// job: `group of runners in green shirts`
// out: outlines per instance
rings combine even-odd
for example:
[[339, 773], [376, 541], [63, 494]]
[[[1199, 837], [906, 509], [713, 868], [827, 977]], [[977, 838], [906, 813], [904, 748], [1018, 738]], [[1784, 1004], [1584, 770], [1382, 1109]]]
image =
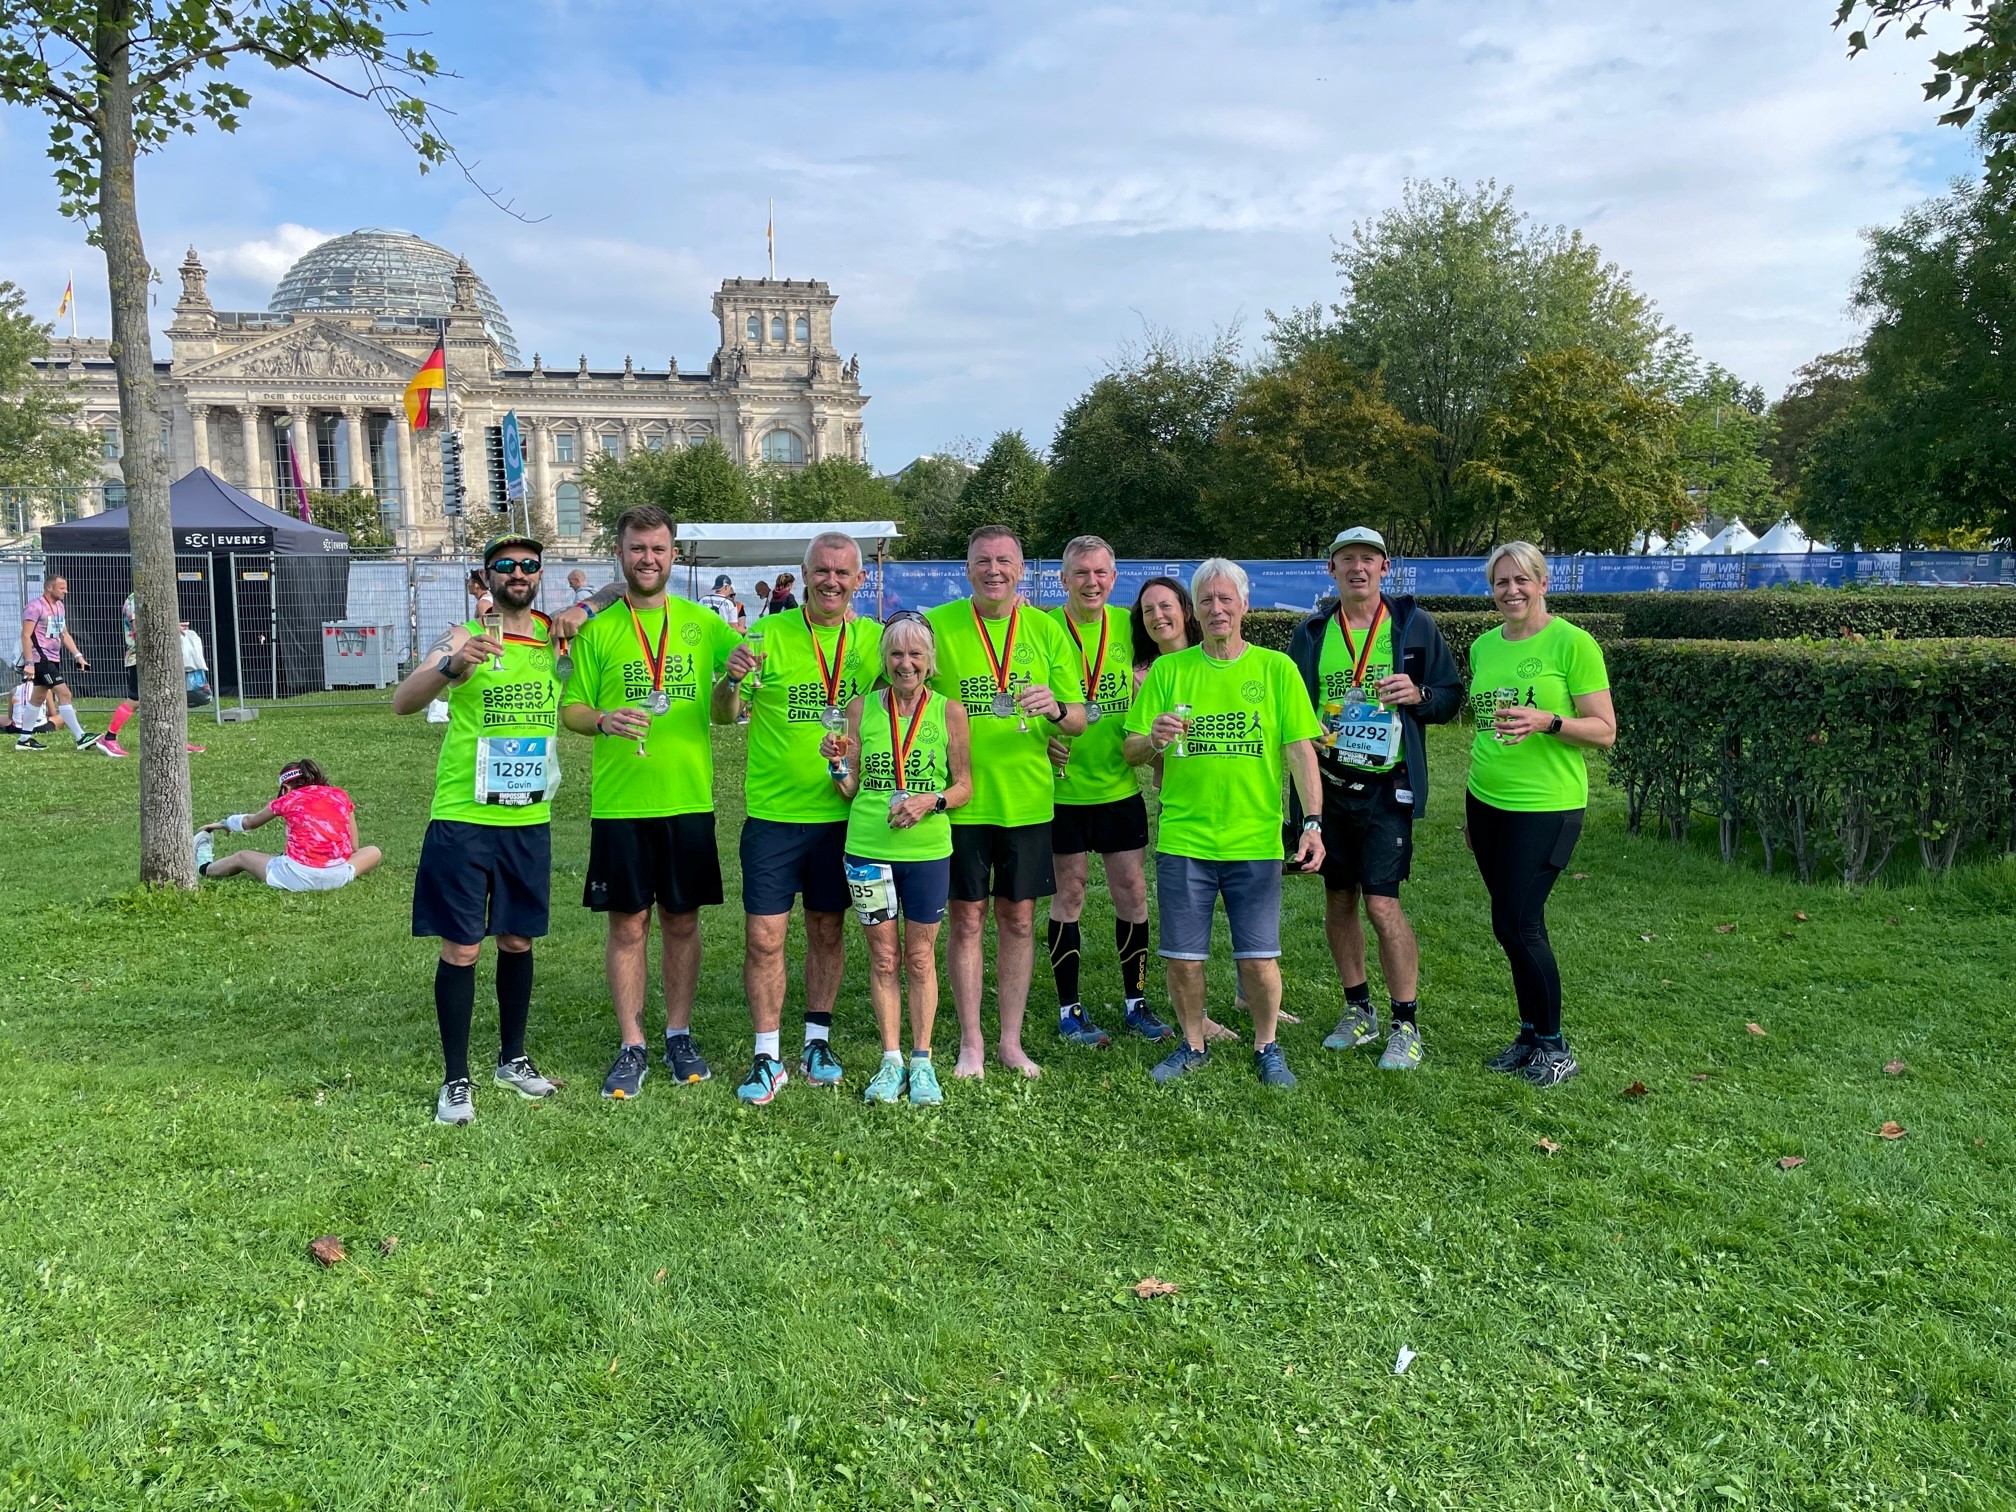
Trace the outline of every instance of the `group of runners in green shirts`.
[[[435, 1118], [460, 1125], [475, 1116], [469, 1056], [476, 962], [484, 939], [496, 939], [500, 1041], [493, 1082], [530, 1099], [556, 1090], [526, 1053], [535, 942], [549, 927], [550, 803], [560, 780], [561, 727], [591, 743], [591, 837], [583, 904], [607, 916], [606, 969], [619, 1037], [602, 1095], [634, 1100], [651, 1069], [643, 1023], [651, 916], [658, 914], [667, 1072], [680, 1084], [711, 1079], [692, 1027], [701, 953], [699, 909], [724, 901], [715, 823], [711, 729], [747, 715], [746, 816], [740, 836], [745, 985], [755, 1045], [737, 1097], [767, 1104], [790, 1079], [781, 1045], [789, 917], [802, 904], [805, 930], [803, 1081], [831, 1088], [845, 1074], [831, 1042], [850, 911], [866, 933], [881, 1061], [865, 1086], [868, 1101], [934, 1104], [944, 1097], [933, 1055], [941, 925], [959, 1032], [955, 1077], [984, 1073], [985, 926], [993, 915], [998, 1062], [1031, 1078], [1041, 1073], [1023, 1041], [1039, 898], [1051, 897], [1046, 939], [1063, 1039], [1093, 1049], [1111, 1041], [1081, 1000], [1082, 914], [1091, 854], [1100, 855], [1112, 900], [1125, 1032], [1171, 1045], [1152, 1075], [1167, 1082], [1208, 1064], [1212, 1042], [1238, 1037], [1206, 1014], [1205, 975], [1215, 911], [1223, 904], [1261, 1081], [1295, 1084], [1277, 1035], [1282, 874], [1320, 871], [1344, 1008], [1326, 1048], [1380, 1044], [1360, 912], [1374, 930], [1391, 1009], [1379, 1064], [1404, 1071], [1421, 1063], [1415, 942], [1398, 898], [1429, 789], [1423, 726], [1456, 718], [1467, 694], [1433, 616], [1384, 590], [1386, 544], [1363, 526], [1339, 533], [1329, 558], [1339, 595], [1299, 625], [1286, 655], [1243, 640], [1248, 581], [1236, 562], [1210, 559], [1185, 583], [1151, 578], [1130, 610], [1113, 604], [1115, 553], [1095, 536], [1072, 540], [1062, 558], [1066, 604], [1044, 613], [1022, 601], [1023, 551], [1011, 531], [983, 526], [968, 547], [969, 598], [876, 622], [853, 613], [864, 565], [851, 537], [822, 533], [806, 549], [804, 604], [746, 636], [708, 608], [667, 593], [676, 552], [671, 518], [645, 505], [617, 522], [620, 581], [554, 619], [536, 611], [541, 543], [517, 534], [491, 540], [482, 560], [495, 611], [445, 633], [395, 692], [396, 713], [449, 702], [431, 819], [416, 874], [412, 931], [442, 941], [434, 990], [445, 1063]], [[1486, 570], [1505, 623], [1472, 646], [1469, 700], [1478, 717], [1465, 821], [1521, 1008], [1519, 1037], [1488, 1064], [1548, 1086], [1576, 1073], [1560, 1027], [1560, 978], [1543, 923], [1546, 897], [1578, 838], [1588, 785], [1582, 750], [1615, 738], [1602, 654], [1588, 634], [1545, 610], [1545, 558], [1519, 542], [1495, 551]], [[1157, 794], [1156, 894], [1173, 1027], [1152, 1010], [1146, 991], [1148, 810], [1143, 787]]]

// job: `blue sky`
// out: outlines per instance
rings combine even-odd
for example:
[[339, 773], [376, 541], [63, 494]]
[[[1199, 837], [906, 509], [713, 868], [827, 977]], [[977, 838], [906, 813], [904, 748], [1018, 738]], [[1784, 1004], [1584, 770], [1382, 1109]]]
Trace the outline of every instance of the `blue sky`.
[[[193, 243], [207, 260], [218, 306], [262, 309], [281, 272], [315, 240], [364, 225], [403, 226], [466, 255], [503, 301], [523, 350], [556, 362], [703, 364], [716, 339], [708, 299], [721, 278], [763, 272], [765, 200], [777, 201], [780, 276], [825, 278], [837, 293], [836, 344], [861, 356], [872, 461], [887, 470], [954, 440], [1016, 427], [1044, 445], [1061, 410], [1145, 324], [1194, 335], [1237, 321], [1257, 341], [1266, 311], [1337, 296], [1330, 242], [1394, 201], [1406, 177], [1497, 178], [1536, 219], [1581, 227], [1712, 358], [1775, 394], [1801, 361], [1854, 339], [1846, 298], [1866, 227], [1885, 222], [1971, 166], [1967, 139], [1935, 124], [1918, 90], [1930, 44], [1890, 39], [1851, 64], [1831, 26], [1832, 0], [1357, 0], [1336, 4], [791, 3], [715, 8], [600, 0], [442, 0], [408, 18], [458, 78], [438, 88], [466, 157], [537, 223], [502, 216], [451, 172], [418, 177], [389, 125], [328, 89], [247, 71], [256, 100], [239, 134], [179, 140], [141, 165], [140, 201], [151, 257], [168, 270]], [[51, 316], [68, 268], [77, 268], [84, 327], [105, 334], [102, 262], [55, 212], [40, 118], [0, 108], [0, 270]]]

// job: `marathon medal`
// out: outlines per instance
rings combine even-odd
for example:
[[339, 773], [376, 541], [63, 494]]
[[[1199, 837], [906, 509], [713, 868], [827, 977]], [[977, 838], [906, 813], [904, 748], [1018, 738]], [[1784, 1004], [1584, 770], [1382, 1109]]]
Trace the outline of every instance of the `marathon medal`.
[[1001, 652], [997, 657], [976, 602], [969, 600], [974, 618], [976, 631], [996, 689], [991, 701], [991, 713], [998, 718], [1013, 718], [1018, 712], [1016, 700], [1010, 690], [1012, 657], [1019, 623], [1019, 604], [1011, 607]]
[[1101, 608], [1101, 634], [1096, 657], [1088, 663], [1085, 659], [1085, 648], [1076, 626], [1067, 612], [1064, 617], [1065, 625], [1078, 650], [1084, 675], [1084, 684], [1086, 699], [1086, 714], [1088, 725], [1099, 721], [1104, 715], [1098, 700], [1098, 692], [1107, 653], [1110, 630], [1110, 619]]
[[894, 773], [895, 789], [889, 796], [889, 806], [892, 816], [908, 796], [906, 780], [908, 757], [914, 747], [924, 713], [930, 696], [928, 688], [920, 688], [917, 706], [910, 718], [908, 728], [899, 738], [895, 693], [892, 688], [885, 696], [885, 708], [888, 716]]
[[634, 606], [625, 595], [625, 602], [632, 618], [633, 626], [649, 672], [652, 686], [644, 699], [644, 709], [654, 717], [667, 714], [670, 709], [670, 698], [664, 687], [670, 617], [669, 605], [660, 610], [664, 614], [655, 654], [643, 629]]
[[824, 702], [820, 718], [825, 728], [837, 734], [844, 730], [846, 720], [840, 697], [846, 662], [848, 626], [845, 622], [840, 625], [833, 657], [829, 663], [807, 609], [801, 607], [801, 615], [815, 654]]

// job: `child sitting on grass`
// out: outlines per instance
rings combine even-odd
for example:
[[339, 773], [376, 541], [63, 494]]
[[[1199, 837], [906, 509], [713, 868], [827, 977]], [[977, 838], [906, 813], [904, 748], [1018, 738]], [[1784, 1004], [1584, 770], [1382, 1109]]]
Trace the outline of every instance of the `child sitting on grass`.
[[[240, 874], [259, 875], [270, 887], [291, 892], [331, 891], [370, 871], [383, 857], [374, 845], [359, 848], [353, 801], [345, 791], [330, 784], [317, 764], [306, 758], [290, 763], [280, 774], [276, 799], [256, 814], [234, 814], [219, 824], [206, 825], [193, 837], [199, 873], [213, 880]], [[286, 854], [277, 856], [248, 850], [213, 859], [213, 832], [222, 828], [236, 834], [257, 828], [278, 817], [286, 823]]]

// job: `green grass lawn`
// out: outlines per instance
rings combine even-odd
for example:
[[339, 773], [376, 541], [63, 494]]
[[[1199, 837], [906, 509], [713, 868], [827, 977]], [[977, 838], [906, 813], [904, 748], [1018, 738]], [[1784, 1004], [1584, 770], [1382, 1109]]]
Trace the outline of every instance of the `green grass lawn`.
[[[1173, 1089], [1151, 1084], [1145, 1044], [1081, 1053], [1034, 1035], [1045, 1078], [951, 1082], [943, 1109], [863, 1108], [858, 1089], [875, 1056], [857, 937], [836, 1032], [848, 1087], [742, 1110], [730, 1088], [751, 1047], [740, 988], [739, 909], [710, 909], [698, 1031], [718, 1079], [612, 1106], [595, 1094], [613, 1044], [597, 921], [577, 907], [587, 840], [584, 742], [557, 807], [554, 933], [540, 945], [531, 1048], [570, 1087], [543, 1107], [480, 1090], [473, 1128], [434, 1127], [433, 946], [406, 931], [438, 729], [368, 711], [266, 712], [252, 725], [200, 728], [198, 816], [256, 807], [285, 758], [311, 754], [351, 791], [387, 865], [343, 893], [297, 899], [239, 879], [180, 897], [135, 892], [137, 761], [0, 752], [0, 911], [12, 924], [0, 1021], [0, 1507], [94, 1507], [2001, 1507], [2015, 1504], [2014, 865], [1979, 866], [1938, 888], [1805, 889], [1625, 832], [1605, 792], [1552, 912], [1582, 1078], [1546, 1095], [1479, 1068], [1514, 1027], [1508, 979], [1459, 830], [1463, 736], [1435, 733], [1435, 799], [1407, 898], [1423, 943], [1426, 1067], [1409, 1077], [1318, 1048], [1338, 1002], [1314, 881], [1290, 883], [1284, 931], [1294, 1093], [1263, 1093], [1241, 1052]], [[1088, 1001], [1118, 999], [1104, 895], [1087, 908]], [[739, 813], [739, 734], [720, 734], [723, 854], [732, 861]], [[478, 993], [478, 1060], [495, 1050], [487, 955]], [[341, 1234], [349, 1261], [320, 1270], [307, 1243]], [[1152, 1274], [1181, 1290], [1143, 1301], [1130, 1288]], [[938, 1046], [948, 1063], [955, 1039], [948, 993]]]

